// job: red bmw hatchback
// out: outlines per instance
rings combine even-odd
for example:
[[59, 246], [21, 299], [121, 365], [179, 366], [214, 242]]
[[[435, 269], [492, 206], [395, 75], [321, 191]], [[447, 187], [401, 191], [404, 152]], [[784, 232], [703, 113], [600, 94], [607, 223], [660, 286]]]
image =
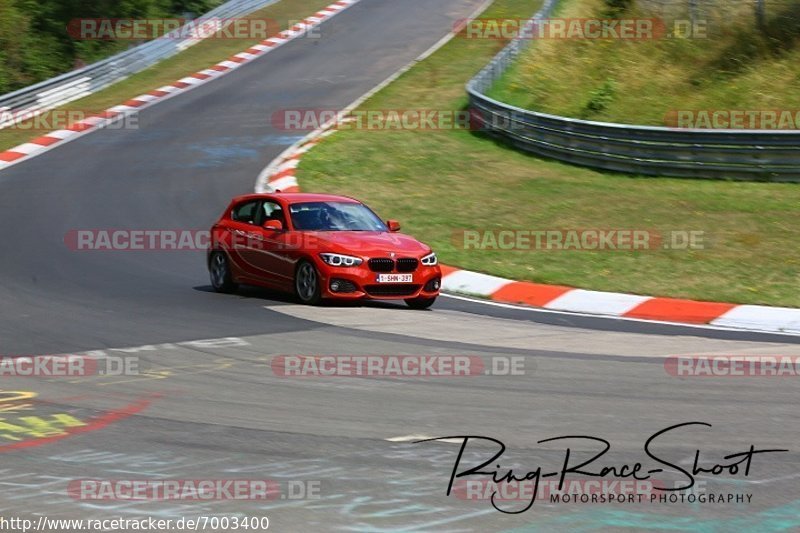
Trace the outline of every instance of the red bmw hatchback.
[[294, 293], [303, 304], [318, 304], [322, 298], [341, 299], [403, 299], [411, 308], [422, 309], [430, 307], [438, 296], [441, 283], [441, 273], [436, 254], [426, 245], [409, 236], [398, 233], [401, 226], [395, 221], [384, 222], [365, 205], [351, 198], [331, 195], [297, 193], [250, 194], [235, 198], [211, 230], [211, 244], [207, 259], [212, 285], [217, 292], [234, 292], [240, 284], [258, 285]]

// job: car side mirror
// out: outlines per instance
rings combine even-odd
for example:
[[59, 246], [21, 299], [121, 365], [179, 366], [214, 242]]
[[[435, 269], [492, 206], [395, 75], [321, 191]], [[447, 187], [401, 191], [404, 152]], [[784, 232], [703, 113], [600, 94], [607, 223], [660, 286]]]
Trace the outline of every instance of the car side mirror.
[[282, 231], [283, 229], [283, 225], [281, 221], [279, 220], [268, 220], [263, 224], [263, 228], [265, 229], [277, 231]]
[[387, 221], [387, 225], [388, 227], [390, 232], [398, 232], [401, 228], [400, 224], [398, 221], [394, 220], [389, 220]]

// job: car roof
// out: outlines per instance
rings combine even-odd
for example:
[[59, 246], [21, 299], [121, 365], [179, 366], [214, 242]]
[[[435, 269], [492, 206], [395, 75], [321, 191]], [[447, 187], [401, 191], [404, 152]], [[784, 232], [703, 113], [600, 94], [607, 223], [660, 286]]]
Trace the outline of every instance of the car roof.
[[237, 203], [241, 201], [274, 198], [279, 198], [290, 204], [309, 202], [334, 202], [361, 203], [357, 200], [349, 197], [336, 195], [311, 193], [255, 193], [236, 197], [233, 201]]

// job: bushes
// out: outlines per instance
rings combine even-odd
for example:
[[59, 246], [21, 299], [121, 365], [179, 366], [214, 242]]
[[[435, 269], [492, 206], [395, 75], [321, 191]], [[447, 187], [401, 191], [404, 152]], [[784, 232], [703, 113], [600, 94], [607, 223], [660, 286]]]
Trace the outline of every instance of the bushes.
[[606, 15], [611, 16], [615, 16], [625, 12], [630, 8], [633, 3], [633, 0], [604, 0]]
[[71, 39], [67, 33], [67, 26], [70, 20], [80, 18], [137, 18], [181, 16], [187, 13], [203, 14], [223, 1], [221, 0], [0, 0], [0, 95], [9, 92], [73, 69], [77, 66], [93, 62], [125, 49], [135, 43], [108, 41], [78, 41]]
[[605, 111], [613, 102], [616, 89], [616, 85], [613, 79], [607, 79], [601, 86], [590, 93], [588, 102], [586, 103], [584, 113], [581, 118], [590, 118], [593, 114]]

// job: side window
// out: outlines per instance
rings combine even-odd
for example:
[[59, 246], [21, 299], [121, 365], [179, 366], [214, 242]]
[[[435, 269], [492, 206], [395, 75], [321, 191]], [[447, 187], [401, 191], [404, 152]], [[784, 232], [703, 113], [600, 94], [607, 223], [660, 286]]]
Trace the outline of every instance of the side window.
[[235, 221], [250, 224], [254, 224], [257, 213], [257, 208], [260, 201], [249, 201], [234, 207], [231, 214], [231, 218]]
[[257, 224], [262, 225], [269, 220], [279, 220], [286, 228], [286, 222], [283, 210], [281, 206], [278, 203], [270, 201], [264, 201], [261, 208], [262, 216], [257, 222]]

